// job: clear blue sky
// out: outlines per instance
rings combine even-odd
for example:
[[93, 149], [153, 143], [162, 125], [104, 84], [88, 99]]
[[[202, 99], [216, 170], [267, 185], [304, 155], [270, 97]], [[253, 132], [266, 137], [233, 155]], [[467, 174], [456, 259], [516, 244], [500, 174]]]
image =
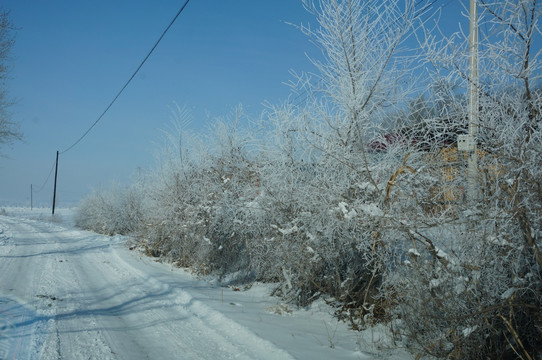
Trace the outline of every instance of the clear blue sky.
[[[289, 96], [290, 90], [284, 83], [291, 78], [289, 70], [312, 71], [312, 66], [304, 53], [314, 54], [318, 52], [305, 36], [287, 23], [315, 22], [297, 0], [192, 0], [134, 80], [111, 109], [86, 138], [71, 150], [59, 157], [58, 206], [73, 205], [93, 188], [108, 185], [114, 180], [126, 182], [136, 174], [138, 166], [147, 169], [154, 167], [154, 152], [162, 130], [170, 127], [171, 108], [175, 102], [192, 110], [193, 115], [192, 130], [203, 131], [212, 122], [209, 118], [227, 115], [237, 104], [243, 104], [251, 116], [258, 117], [264, 101], [275, 103]], [[44, 182], [54, 162], [56, 151], [66, 149], [95, 121], [136, 68], [185, 0], [136, 1], [132, 0], [113, 0], [79, 1], [3, 0], [1, 6], [11, 12], [11, 19], [18, 28], [8, 91], [18, 102], [12, 108], [13, 120], [20, 123], [25, 140], [1, 151], [6, 157], [0, 157], [0, 204], [30, 205], [30, 183], [37, 191]], [[42, 191], [34, 194], [34, 203], [50, 206], [52, 196], [52, 176]], [[457, 15], [458, 5], [453, 3], [446, 11], [455, 14], [446, 20], [455, 24], [463, 20]]]

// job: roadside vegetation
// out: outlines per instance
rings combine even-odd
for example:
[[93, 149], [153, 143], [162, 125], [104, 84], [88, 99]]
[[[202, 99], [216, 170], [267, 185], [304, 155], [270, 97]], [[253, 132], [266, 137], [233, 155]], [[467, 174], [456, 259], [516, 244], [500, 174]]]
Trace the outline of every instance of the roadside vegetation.
[[9, 79], [11, 67], [10, 61], [11, 59], [11, 51], [15, 41], [15, 28], [11, 20], [9, 12], [0, 7], [0, 147], [11, 144], [15, 141], [21, 140], [22, 136], [18, 128], [18, 124], [12, 121], [9, 109], [13, 102], [10, 98], [7, 89], [7, 82]]
[[338, 315], [358, 330], [385, 323], [393, 341], [421, 356], [456, 359], [537, 359], [542, 354], [542, 104], [539, 18], [541, 9], [537, 1], [480, 1], [480, 34], [479, 126], [476, 140], [478, 161], [475, 198], [468, 198], [467, 153], [457, 150], [457, 136], [468, 132], [467, 95], [469, 83], [467, 35], [459, 32], [449, 37], [438, 35], [438, 27], [422, 21], [415, 3], [401, 1], [321, 0], [315, 3], [304, 1], [307, 10], [313, 13], [318, 26], [299, 26], [322, 50], [324, 56], [314, 60], [317, 74], [301, 74], [292, 80], [293, 100], [270, 106], [258, 121], [247, 121], [241, 107], [207, 134], [190, 134], [185, 126], [190, 114], [178, 112], [178, 127], [168, 135], [156, 169], [140, 176], [132, 186], [95, 191], [80, 203], [77, 222], [80, 227], [108, 234], [132, 234], [147, 253], [198, 272], [241, 283], [259, 281], [277, 283], [274, 293], [302, 307], [321, 297], [336, 308]]

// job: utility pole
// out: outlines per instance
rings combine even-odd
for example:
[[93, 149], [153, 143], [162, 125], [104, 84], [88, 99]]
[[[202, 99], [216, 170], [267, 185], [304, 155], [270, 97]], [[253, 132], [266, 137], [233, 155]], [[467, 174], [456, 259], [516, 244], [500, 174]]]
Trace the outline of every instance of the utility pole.
[[52, 210], [52, 214], [53, 216], [55, 211], [56, 197], [57, 179], [58, 163], [59, 151], [57, 151], [56, 154], [56, 162], [55, 171], [54, 188], [53, 199]]
[[30, 187], [31, 197], [30, 196], [31, 204], [31, 210], [33, 210], [33, 187], [31, 183]]
[[469, 131], [467, 135], [460, 135], [458, 138], [458, 150], [468, 152], [467, 182], [467, 197], [469, 202], [475, 202], [478, 198], [478, 159], [476, 138], [479, 122], [479, 86], [478, 63], [478, 17], [477, 0], [470, 0], [469, 62], [469, 109]]

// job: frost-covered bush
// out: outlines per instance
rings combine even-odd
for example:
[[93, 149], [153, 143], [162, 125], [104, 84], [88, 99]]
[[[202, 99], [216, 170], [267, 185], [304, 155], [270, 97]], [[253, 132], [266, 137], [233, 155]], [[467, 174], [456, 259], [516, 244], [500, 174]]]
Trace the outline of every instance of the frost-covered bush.
[[257, 201], [265, 205], [270, 227], [267, 237], [253, 240], [253, 244], [257, 244], [266, 250], [259, 259], [259, 264], [267, 275], [281, 281], [276, 293], [305, 306], [321, 295], [332, 297], [343, 306], [359, 306], [371, 280], [374, 265], [372, 254], [373, 233], [378, 230], [378, 206], [373, 203], [375, 199], [374, 188], [368, 183], [360, 185], [360, 174], [332, 158], [319, 154], [306, 154], [311, 145], [303, 139], [288, 132], [289, 127], [302, 118], [278, 108], [272, 115], [279, 117], [271, 120], [276, 124], [272, 148], [267, 150], [260, 169], [260, 183], [261, 193]]
[[[247, 135], [233, 125], [229, 126], [222, 121], [217, 121], [214, 132], [205, 140], [205, 144], [193, 142], [184, 151], [186, 157], [166, 156], [165, 165], [157, 175], [151, 191], [151, 210], [142, 237], [151, 252], [165, 254], [182, 266], [189, 266], [202, 273], [212, 273], [222, 276], [234, 274], [241, 277], [257, 278], [257, 271], [251, 265], [250, 242], [260, 237], [266, 227], [261, 224], [267, 220], [257, 202], [259, 177], [257, 167], [246, 148], [247, 144]], [[235, 115], [238, 121], [242, 114], [240, 108]], [[166, 150], [168, 154], [179, 154], [179, 152]]]
[[143, 199], [144, 195], [140, 186], [136, 185], [126, 188], [119, 185], [114, 185], [105, 190], [101, 189], [95, 190], [79, 203], [75, 217], [75, 225], [83, 229], [90, 230], [108, 235], [133, 233], [139, 230], [142, 226], [143, 212]]
[[402, 263], [397, 265], [387, 274], [383, 294], [394, 295], [397, 306], [395, 310], [402, 325], [399, 329], [410, 340], [410, 346], [437, 357], [462, 359], [491, 357], [500, 354], [511, 354], [515, 351], [523, 353], [523, 348], [531, 351], [539, 346], [538, 311], [540, 304], [540, 271], [526, 261], [524, 248], [516, 242], [509, 242], [502, 237], [495, 237], [494, 221], [478, 221], [477, 227], [469, 229], [470, 219], [462, 217], [463, 225], [431, 230], [429, 237], [438, 239], [443, 248], [436, 246], [434, 254], [428, 247], [417, 241], [417, 246], [404, 249], [401, 253]]

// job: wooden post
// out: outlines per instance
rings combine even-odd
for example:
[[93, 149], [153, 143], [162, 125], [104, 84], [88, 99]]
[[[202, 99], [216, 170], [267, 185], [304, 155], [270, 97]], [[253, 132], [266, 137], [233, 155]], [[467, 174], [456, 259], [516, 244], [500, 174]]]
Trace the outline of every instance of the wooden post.
[[56, 196], [57, 181], [58, 163], [59, 151], [57, 151], [56, 154], [56, 164], [55, 171], [54, 188], [53, 199], [52, 210], [52, 214], [53, 216], [55, 212]]

